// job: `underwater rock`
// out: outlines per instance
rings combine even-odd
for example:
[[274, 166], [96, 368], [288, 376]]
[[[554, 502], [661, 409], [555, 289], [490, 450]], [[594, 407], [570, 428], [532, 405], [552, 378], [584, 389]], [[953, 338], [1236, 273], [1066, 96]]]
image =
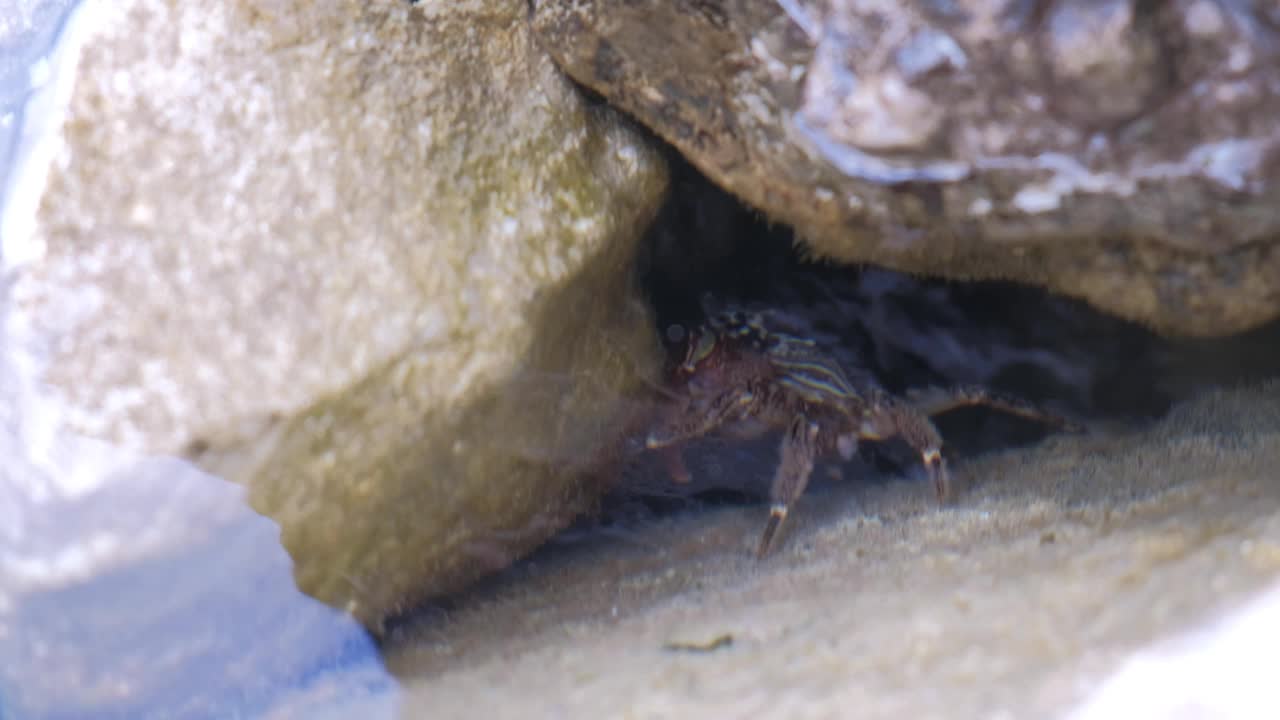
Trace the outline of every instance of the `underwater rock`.
[[1259, 5], [1186, 0], [1163, 3], [1069, 1], [1044, 3], [985, 0], [881, 2], [862, 0], [690, 0], [636, 3], [631, 0], [536, 0], [533, 4], [537, 36], [569, 74], [654, 130], [715, 181], [776, 220], [793, 225], [816, 256], [956, 279], [1002, 279], [1040, 285], [1172, 335], [1219, 336], [1254, 328], [1280, 315], [1280, 134], [1275, 122], [1280, 101], [1273, 79], [1280, 68], [1280, 46], [1274, 14]]
[[[131, 0], [83, 5], [69, 25], [46, 92], [33, 103], [5, 211], [3, 261], [8, 283], [4, 322], [5, 383], [22, 387], [25, 423], [151, 455], [187, 457], [211, 472], [248, 486], [251, 506], [278, 522], [301, 589], [375, 627], [385, 615], [497, 569], [543, 541], [598, 495], [590, 465], [608, 442], [616, 404], [661, 355], [648, 314], [630, 282], [635, 243], [662, 196], [667, 171], [660, 157], [605, 109], [584, 101], [529, 36], [525, 4], [508, 0], [407, 4], [234, 2], [214, 5]], [[57, 512], [55, 504], [29, 505], [31, 512]]]

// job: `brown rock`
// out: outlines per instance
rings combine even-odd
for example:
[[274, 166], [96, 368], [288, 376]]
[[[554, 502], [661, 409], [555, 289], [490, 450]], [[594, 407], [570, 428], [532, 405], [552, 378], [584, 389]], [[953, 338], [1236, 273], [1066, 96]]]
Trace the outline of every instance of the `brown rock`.
[[1195, 0], [1150, 4], [1121, 0], [1102, 2], [1012, 3], [989, 1], [879, 3], [866, 0], [688, 0], [638, 3], [631, 0], [536, 0], [533, 20], [540, 39], [570, 74], [641, 120], [685, 153], [704, 173], [775, 219], [793, 224], [818, 256], [956, 278], [1004, 278], [1042, 285], [1172, 334], [1219, 335], [1252, 328], [1280, 314], [1280, 134], [1275, 123], [1280, 102], [1272, 80], [1280, 68], [1280, 48], [1265, 9]]

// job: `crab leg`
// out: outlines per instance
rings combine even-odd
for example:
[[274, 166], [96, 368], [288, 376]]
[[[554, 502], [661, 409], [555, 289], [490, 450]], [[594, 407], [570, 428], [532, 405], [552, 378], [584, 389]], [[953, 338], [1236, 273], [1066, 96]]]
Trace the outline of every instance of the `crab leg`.
[[657, 449], [667, 473], [676, 484], [688, 484], [692, 482], [691, 474], [685, 462], [681, 444], [672, 444]]
[[859, 434], [865, 439], [879, 440], [898, 435], [920, 454], [935, 490], [938, 501], [943, 504], [950, 499], [953, 491], [949, 473], [941, 453], [942, 440], [940, 434], [927, 415], [915, 406], [882, 400], [865, 411]]
[[770, 550], [775, 540], [777, 532], [785, 520], [791, 504], [803, 493], [812, 472], [817, 451], [817, 435], [820, 427], [802, 414], [793, 419], [781, 443], [781, 460], [775, 474], [770, 493], [771, 502], [770, 515], [766, 523], [757, 551], [757, 557], [763, 558]]
[[667, 447], [703, 436], [729, 422], [750, 415], [750, 407], [756, 400], [754, 394], [745, 390], [722, 393], [708, 400], [695, 397], [688, 398], [675, 409], [662, 418], [656, 427], [651, 430], [646, 438], [646, 447], [651, 450]]
[[688, 441], [706, 435], [729, 422], [740, 418], [750, 411], [750, 406], [757, 400], [753, 394], [745, 390], [721, 393], [708, 401], [703, 398], [686, 397], [684, 402], [663, 417], [647, 436], [645, 442], [647, 449], [659, 451], [666, 469], [672, 480], [678, 484], [687, 484], [691, 482], [691, 475], [684, 461], [682, 445]]
[[976, 406], [988, 407], [1031, 420], [1068, 430], [1077, 431], [1081, 429], [1077, 424], [1067, 419], [1042, 410], [1021, 399], [1001, 394], [993, 393], [979, 386], [959, 386], [948, 389], [934, 388], [907, 393], [911, 406], [928, 416], [939, 415], [961, 407]]

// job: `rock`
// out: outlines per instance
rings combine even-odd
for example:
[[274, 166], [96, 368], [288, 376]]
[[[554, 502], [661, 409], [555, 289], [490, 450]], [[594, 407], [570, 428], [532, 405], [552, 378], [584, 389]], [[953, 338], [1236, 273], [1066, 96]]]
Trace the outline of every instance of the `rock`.
[[[482, 0], [371, 7], [362, 2], [197, 4], [132, 0], [83, 4], [67, 27], [47, 91], [28, 107], [22, 149], [5, 206], [3, 260], [9, 283], [0, 340], [1, 380], [25, 407], [18, 419], [21, 452], [44, 474], [10, 476], [8, 490], [23, 499], [20, 527], [32, 532], [75, 496], [110, 505], [118, 486], [107, 471], [82, 461], [86, 474], [71, 477], [55, 448], [66, 438], [87, 438], [123, 452], [184, 457], [247, 488], [253, 508], [277, 521], [300, 589], [376, 628], [385, 616], [497, 569], [543, 541], [595, 498], [599, 455], [613, 441], [624, 398], [660, 356], [660, 346], [629, 278], [635, 242], [662, 195], [666, 171], [660, 158], [606, 110], [585, 101], [533, 42], [518, 0]], [[112, 564], [136, 560], [131, 542], [138, 518], [121, 516]], [[94, 539], [72, 535], [50, 552], [75, 553]], [[70, 583], [91, 578], [107, 562], [93, 560]], [[203, 508], [195, 505], [174, 510], [198, 526]], [[160, 541], [147, 552], [177, 552]]]
[[630, 0], [535, 0], [533, 21], [540, 40], [568, 73], [659, 133], [714, 180], [779, 221], [794, 225], [817, 256], [951, 278], [999, 278], [1041, 285], [1174, 335], [1214, 336], [1243, 331], [1280, 315], [1280, 135], [1273, 120], [1280, 111], [1280, 97], [1271, 81], [1280, 69], [1280, 46], [1268, 11], [1245, 4], [1182, 0], [1166, 3], [1108, 2], [1007, 3], [994, 0], [888, 3], [859, 0], [685, 0], [669, 3], [637, 3]]

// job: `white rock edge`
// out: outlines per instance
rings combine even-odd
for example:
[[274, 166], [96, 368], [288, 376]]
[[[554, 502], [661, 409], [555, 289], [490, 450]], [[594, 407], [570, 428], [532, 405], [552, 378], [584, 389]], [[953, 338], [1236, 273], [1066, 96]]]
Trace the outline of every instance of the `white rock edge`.
[[1067, 718], [1071, 720], [1108, 720], [1119, 717], [1129, 720], [1151, 720], [1215, 718], [1241, 720], [1280, 718], [1280, 691], [1276, 678], [1276, 662], [1280, 655], [1280, 585], [1274, 585], [1259, 598], [1187, 635], [1141, 650], [1132, 656]]

